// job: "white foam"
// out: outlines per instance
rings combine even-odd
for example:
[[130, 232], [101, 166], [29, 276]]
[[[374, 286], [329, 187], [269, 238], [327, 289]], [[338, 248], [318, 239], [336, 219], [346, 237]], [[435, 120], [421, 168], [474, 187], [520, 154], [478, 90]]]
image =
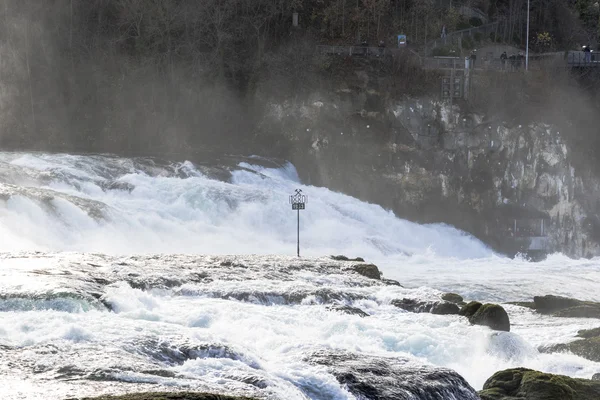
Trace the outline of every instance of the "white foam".
[[[239, 374], [252, 373], [269, 381], [272, 393], [303, 399], [299, 389], [319, 388], [322, 398], [353, 399], [322, 367], [311, 367], [301, 360], [308, 350], [318, 347], [379, 355], [408, 357], [416, 362], [454, 368], [478, 389], [498, 369], [520, 366], [586, 378], [599, 371], [600, 365], [569, 354], [538, 354], [537, 346], [572, 340], [578, 329], [595, 327], [593, 320], [544, 318], [518, 306], [506, 306], [514, 326], [510, 334], [494, 335], [488, 328], [471, 326], [461, 317], [405, 313], [389, 304], [392, 299], [407, 297], [432, 300], [443, 291], [456, 291], [470, 300], [493, 301], [531, 300], [532, 295], [557, 294], [599, 301], [600, 260], [570, 260], [558, 255], [536, 264], [496, 256], [478, 240], [446, 225], [419, 225], [400, 219], [380, 207], [322, 188], [300, 185], [296, 171], [290, 163], [275, 169], [243, 164], [229, 182], [214, 181], [187, 162], [175, 167], [186, 179], [161, 167], [138, 168], [133, 161], [113, 158], [30, 154], [0, 154], [0, 174], [22, 168], [26, 176], [19, 193], [0, 203], [0, 250], [11, 252], [22, 250], [100, 252], [114, 254], [151, 253], [267, 254], [295, 254], [296, 217], [287, 199], [299, 187], [310, 199], [300, 218], [303, 255], [343, 254], [363, 257], [378, 264], [387, 278], [392, 278], [411, 288], [390, 287], [344, 288], [333, 278], [306, 274], [294, 282], [250, 281], [215, 281], [179, 287], [187, 296], [168, 291], [143, 291], [122, 283], [110, 286], [103, 300], [114, 308], [113, 314], [55, 303], [24, 312], [16, 308], [0, 314], [0, 345], [32, 348], [14, 356], [23, 365], [55, 366], [71, 365], [75, 354], [80, 368], [93, 372], [113, 364], [137, 370], [157, 368], [147, 355], [129, 352], [130, 346], [151, 339], [175, 344], [220, 343], [236, 349], [243, 357], [238, 360], [223, 358], [190, 360], [169, 369], [184, 376], [173, 380], [128, 372], [120, 377], [134, 382], [177, 385], [187, 388], [202, 384], [214, 389], [225, 385], [233, 391], [240, 389]], [[78, 254], [62, 254], [60, 259], [42, 256], [0, 257], [0, 290], [48, 294], [84, 277], [72, 269], [60, 274], [67, 262], [85, 264], [90, 261]], [[293, 306], [254, 304], [206, 297], [206, 293], [225, 293], [254, 290], [267, 293], [309, 291], [321, 286], [367, 297], [352, 304], [372, 314], [366, 318], [329, 311], [313, 297]], [[109, 389], [50, 379], [45, 382], [46, 392], [62, 398], [69, 394], [94, 394]], [[27, 383], [17, 381], [7, 388], [8, 398], [21, 399], [45, 398], [34, 377]], [[54, 191], [55, 197], [41, 202], [23, 185]], [[102, 190], [103, 184], [117, 181], [134, 186], [134, 190]], [[4, 371], [0, 360], [0, 385], [15, 373]], [[56, 271], [57, 275], [32, 274], [32, 263], [41, 271]], [[38, 350], [49, 344], [61, 350], [54, 353]], [[161, 268], [159, 261], [152, 268], [154, 273]], [[138, 274], [151, 273], [140, 268]]]

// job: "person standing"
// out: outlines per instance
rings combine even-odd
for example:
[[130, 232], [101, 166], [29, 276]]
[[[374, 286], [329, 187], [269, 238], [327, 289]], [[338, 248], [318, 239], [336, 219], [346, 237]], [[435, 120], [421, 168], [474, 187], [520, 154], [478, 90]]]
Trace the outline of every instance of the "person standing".
[[508, 57], [506, 51], [505, 51], [501, 54], [500, 58], [501, 62], [501, 67], [504, 72], [506, 69], [506, 62]]
[[470, 57], [471, 61], [471, 69], [475, 69], [477, 55], [476, 57], [476, 50], [473, 50], [471, 53]]
[[589, 46], [583, 46], [583, 50], [584, 54], [585, 63], [590, 63], [591, 61], [591, 50]]

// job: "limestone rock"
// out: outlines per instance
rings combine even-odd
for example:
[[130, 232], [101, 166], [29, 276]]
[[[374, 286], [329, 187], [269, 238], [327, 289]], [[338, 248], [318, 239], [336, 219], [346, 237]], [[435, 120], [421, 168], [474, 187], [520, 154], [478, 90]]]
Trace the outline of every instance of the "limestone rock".
[[600, 362], [600, 337], [593, 337], [591, 338], [582, 339], [564, 344], [559, 344], [540, 348], [539, 350], [544, 353], [565, 352], [570, 352], [583, 358], [596, 362]]
[[373, 279], [377, 279], [377, 280], [381, 279], [381, 273], [376, 265], [372, 264], [358, 264], [353, 266], [354, 271], [355, 271], [361, 275]]
[[332, 259], [338, 261], [348, 261], [361, 262], [365, 262], [365, 260], [361, 257], [352, 258], [352, 259], [346, 256], [342, 255], [338, 255], [336, 256], [332, 255], [331, 258]]
[[510, 332], [510, 323], [508, 315], [502, 306], [495, 304], [484, 304], [469, 318], [469, 322], [475, 325], [480, 325], [487, 326], [494, 330]]
[[332, 305], [327, 307], [328, 310], [340, 312], [347, 314], [353, 315], [357, 315], [361, 317], [367, 317], [370, 315], [359, 308], [345, 305]]
[[579, 330], [577, 336], [579, 337], [586, 338], [599, 337], [600, 335], [600, 327], [596, 328], [587, 330]]
[[455, 293], [446, 293], [442, 295], [442, 299], [449, 302], [457, 304], [461, 304], [464, 303], [463, 297]]
[[484, 383], [483, 390], [478, 393], [482, 400], [595, 400], [600, 399], [600, 382], [592, 380], [570, 378], [566, 376], [549, 374], [523, 368], [515, 368], [497, 372]]
[[472, 301], [461, 308], [459, 312], [459, 315], [469, 318], [475, 314], [482, 305], [482, 303], [476, 301]]
[[165, 393], [155, 392], [153, 393], [133, 393], [117, 396], [106, 396], [81, 399], [84, 400], [254, 400], [248, 397], [228, 396], [213, 394], [188, 392], [181, 392]]
[[430, 313], [440, 315], [459, 314], [459, 308], [456, 304], [448, 302], [437, 302], [421, 301], [413, 299], [404, 298], [403, 300], [398, 299], [391, 302], [392, 305], [410, 312], [419, 313]]

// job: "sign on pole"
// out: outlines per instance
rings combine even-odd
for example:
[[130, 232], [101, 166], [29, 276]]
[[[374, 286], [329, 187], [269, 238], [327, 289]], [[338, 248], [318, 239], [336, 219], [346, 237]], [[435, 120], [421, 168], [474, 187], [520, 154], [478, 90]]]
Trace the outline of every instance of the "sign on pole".
[[303, 195], [301, 189], [296, 189], [294, 194], [289, 197], [290, 203], [292, 206], [292, 210], [297, 210], [297, 256], [300, 257], [300, 248], [299, 233], [300, 215], [299, 210], [305, 210], [305, 205], [308, 199], [306, 195]]

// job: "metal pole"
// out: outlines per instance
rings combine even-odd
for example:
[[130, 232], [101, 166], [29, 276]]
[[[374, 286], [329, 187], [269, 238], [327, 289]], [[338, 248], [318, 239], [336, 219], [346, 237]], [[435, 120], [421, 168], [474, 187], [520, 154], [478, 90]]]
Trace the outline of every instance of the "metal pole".
[[527, 29], [526, 48], [526, 71], [528, 71], [529, 51], [529, 33], [530, 13], [530, 0], [528, 0], [527, 3]]
[[297, 256], [300, 257], [300, 249], [299, 232], [299, 227], [300, 215], [299, 211], [300, 211], [298, 208], [297, 213]]

